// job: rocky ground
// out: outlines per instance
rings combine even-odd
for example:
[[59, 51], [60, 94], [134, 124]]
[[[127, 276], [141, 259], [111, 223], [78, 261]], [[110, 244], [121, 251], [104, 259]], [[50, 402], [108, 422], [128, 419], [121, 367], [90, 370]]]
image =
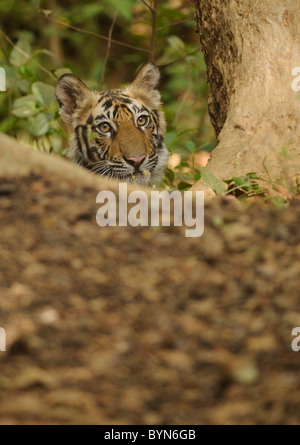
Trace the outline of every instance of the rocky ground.
[[300, 324], [300, 202], [291, 203], [289, 209], [279, 210], [259, 203], [246, 208], [231, 201], [219, 199], [205, 204], [205, 234], [199, 238], [186, 238], [182, 228], [140, 228], [120, 227], [100, 228], [94, 219], [97, 211], [96, 196], [100, 190], [116, 190], [116, 185], [97, 178], [64, 161], [32, 152], [1, 136], [0, 148], [0, 325], [6, 332], [6, 352], [0, 352], [0, 424], [8, 424], [244, 424], [300, 424], [300, 354], [291, 350], [292, 329]]

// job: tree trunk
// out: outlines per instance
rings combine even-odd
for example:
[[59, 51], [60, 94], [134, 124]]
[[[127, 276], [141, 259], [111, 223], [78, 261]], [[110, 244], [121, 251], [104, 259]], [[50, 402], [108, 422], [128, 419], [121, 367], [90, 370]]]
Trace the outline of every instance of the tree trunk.
[[[209, 112], [219, 143], [213, 152], [207, 168], [219, 179], [228, 179], [233, 176], [239, 176], [252, 171], [276, 181], [280, 179], [286, 185], [300, 170], [300, 104], [295, 67], [300, 67], [300, 35], [299, 31], [300, 15], [299, 2], [294, 0], [191, 0], [195, 10], [195, 17], [207, 68], [207, 81], [210, 85]], [[193, 190], [206, 190], [208, 198], [215, 194], [200, 180], [194, 185]]]

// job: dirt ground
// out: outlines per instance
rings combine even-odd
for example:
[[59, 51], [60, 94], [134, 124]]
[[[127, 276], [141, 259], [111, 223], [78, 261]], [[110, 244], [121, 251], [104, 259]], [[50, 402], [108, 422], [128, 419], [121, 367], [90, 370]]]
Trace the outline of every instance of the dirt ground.
[[0, 352], [0, 424], [191, 424], [300, 424], [300, 354], [291, 350], [292, 329], [300, 324], [300, 202], [294, 202], [286, 211], [256, 204], [244, 208], [234, 202], [219, 199], [205, 204], [205, 234], [199, 238], [186, 238], [182, 228], [139, 228], [121, 227], [99, 228], [94, 217], [100, 205], [95, 203], [97, 193], [108, 188], [115, 189], [116, 185], [97, 178], [77, 167], [18, 146], [6, 137], [0, 137], [0, 326], [6, 330], [6, 352]]

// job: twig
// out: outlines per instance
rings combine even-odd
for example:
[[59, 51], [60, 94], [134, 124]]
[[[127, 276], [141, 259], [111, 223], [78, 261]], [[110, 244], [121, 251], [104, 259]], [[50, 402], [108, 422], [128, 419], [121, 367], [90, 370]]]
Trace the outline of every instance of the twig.
[[57, 79], [50, 71], [45, 68], [31, 56], [16, 45], [13, 42], [5, 32], [0, 28], [0, 32], [8, 43], [12, 46], [21, 54], [29, 60], [27, 61], [31, 61], [43, 71], [49, 75], [54, 81], [57, 81]]
[[152, 30], [150, 48], [150, 55], [149, 59], [151, 62], [155, 62], [155, 49], [157, 30], [157, 16], [159, 0], [154, 0], [153, 7], [150, 7], [150, 9], [152, 16]]
[[[55, 32], [50, 34], [49, 39], [49, 43], [51, 52], [55, 55], [61, 64], [63, 63], [64, 59], [64, 54], [63, 47], [60, 34], [57, 26], [56, 27], [54, 24]], [[52, 11], [56, 11], [58, 8], [57, 0], [48, 0], [47, 4], [47, 8]]]
[[146, 0], [141, 0], [142, 3], [152, 12], [153, 12], [153, 10], [152, 6], [145, 1]]
[[177, 109], [176, 115], [175, 115], [173, 123], [176, 124], [178, 122], [183, 106], [185, 103], [187, 99], [190, 94], [192, 89], [191, 86], [185, 91], [185, 92], [181, 101]]
[[4, 47], [0, 39], [0, 48], [3, 53], [7, 63], [10, 64], [9, 58], [5, 48]]
[[161, 31], [162, 30], [170, 27], [175, 26], [182, 24], [189, 23], [194, 23], [194, 21], [189, 19], [185, 20], [183, 20], [173, 23], [171, 23], [167, 25], [157, 28], [157, 31]]
[[196, 48], [196, 49], [182, 57], [175, 60], [171, 62], [164, 64], [156, 65], [161, 68], [163, 68], [172, 65], [176, 63], [184, 60], [188, 57], [192, 55], [201, 50], [201, 48], [200, 46]]
[[[85, 34], [91, 35], [98, 38], [108, 41], [109, 41], [109, 38], [105, 36], [80, 28], [76, 26], [70, 25], [62, 21], [43, 15], [44, 18], [51, 21], [59, 24], [67, 28], [75, 30]], [[139, 47], [121, 42], [113, 39], [110, 39], [111, 43], [112, 43], [132, 49], [149, 53], [150, 51], [144, 48]]]
[[116, 6], [115, 11], [111, 25], [109, 31], [108, 36], [108, 40], [106, 53], [105, 58], [103, 63], [103, 67], [102, 72], [100, 83], [100, 88], [102, 88], [103, 87], [106, 69], [107, 64], [110, 52], [112, 39], [112, 35], [113, 31], [118, 15], [119, 0], [116, 0]]

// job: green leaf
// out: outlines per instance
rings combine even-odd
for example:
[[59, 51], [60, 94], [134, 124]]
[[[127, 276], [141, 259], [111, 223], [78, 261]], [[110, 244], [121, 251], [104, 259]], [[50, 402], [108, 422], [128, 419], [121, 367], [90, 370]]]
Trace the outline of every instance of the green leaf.
[[187, 134], [185, 133], [194, 132], [198, 130], [198, 129], [196, 126], [195, 128], [191, 128], [187, 129], [184, 130], [179, 132], [178, 135], [178, 137]]
[[168, 43], [171, 49], [176, 52], [180, 53], [184, 53], [185, 51], [185, 45], [183, 41], [180, 37], [173, 35], [172, 35], [168, 37]]
[[194, 142], [193, 142], [189, 140], [187, 141], [186, 141], [185, 145], [188, 150], [192, 152], [195, 152], [196, 150], [196, 148]]
[[256, 173], [254, 172], [249, 172], [251, 173], [247, 173], [246, 177], [248, 177], [252, 179], [257, 179], [259, 180], [263, 178], [258, 177]]
[[204, 142], [206, 143], [201, 144], [199, 148], [201, 150], [208, 151], [205, 149], [209, 149], [210, 145], [208, 142]]
[[175, 178], [174, 172], [171, 169], [167, 168], [165, 170], [165, 175], [168, 180], [170, 184], [172, 184]]
[[24, 94], [28, 94], [30, 90], [29, 85], [29, 83], [27, 79], [21, 79], [17, 81], [15, 85], [18, 89], [19, 87], [20, 92]]
[[41, 136], [45, 134], [49, 131], [50, 127], [50, 123], [52, 119], [52, 114], [50, 113], [39, 113], [35, 118], [34, 120], [30, 131], [33, 136]]
[[190, 165], [186, 162], [183, 161], [179, 163], [175, 168], [175, 169], [190, 168]]
[[33, 78], [34, 76], [34, 74], [32, 70], [26, 65], [21, 65], [23, 66], [19, 67], [18, 71], [22, 78], [23, 79], [29, 78]]
[[47, 49], [40, 49], [36, 51], [35, 51], [34, 55], [37, 54], [44, 54], [54, 59], [55, 63], [60, 64], [60, 62], [56, 55], [51, 51]]
[[[123, 1], [119, 1], [118, 8], [118, 12], [121, 17], [128, 21], [132, 20], [133, 16], [133, 7], [136, 2], [133, 0], [121, 0]], [[115, 3], [113, 6], [114, 6], [115, 9]]]
[[28, 59], [27, 55], [22, 54], [22, 50], [23, 51], [30, 56], [31, 54], [31, 47], [30, 42], [27, 36], [24, 34], [17, 42], [16, 47], [14, 47], [11, 53], [10, 59], [10, 63], [14, 66], [18, 67], [23, 65], [27, 63]]
[[55, 70], [54, 73], [54, 75], [58, 78], [59, 78], [64, 74], [68, 73], [72, 73], [72, 72], [69, 68], [63, 67], [65, 68], [60, 68]]
[[211, 187], [218, 196], [224, 194], [226, 191], [226, 189], [220, 180], [213, 175], [213, 173], [212, 173], [204, 167], [202, 167], [201, 170], [201, 177], [203, 181]]
[[248, 181], [241, 177], [233, 177], [232, 179], [235, 184], [241, 187], [250, 187], [251, 185]]
[[286, 200], [280, 196], [274, 196], [272, 199], [273, 204], [278, 208], [280, 208], [280, 209], [285, 207], [286, 205]]
[[225, 180], [225, 179], [222, 181], [229, 185], [230, 184], [235, 181], [232, 179], [234, 178], [232, 178]]
[[51, 146], [51, 151], [57, 154], [61, 154], [63, 147], [63, 140], [60, 134], [56, 133], [49, 135], [49, 139]]
[[191, 188], [191, 184], [188, 183], [184, 181], [183, 181], [179, 182], [179, 183], [177, 187], [179, 191], [189, 189]]
[[95, 17], [101, 13], [105, 7], [99, 3], [102, 3], [100, 2], [95, 2], [88, 4], [84, 4], [84, 2], [78, 2], [79, 4], [74, 7], [70, 8], [70, 13], [71, 13], [70, 17], [71, 21], [75, 23], [82, 22], [89, 20]]
[[37, 82], [32, 85], [32, 91], [34, 95], [38, 101], [42, 106], [47, 106], [51, 104], [54, 100], [54, 87], [50, 85], [41, 82]]
[[34, 95], [26, 95], [15, 100], [12, 107], [12, 114], [20, 118], [25, 118], [27, 117], [36, 115], [39, 111], [36, 105], [36, 99]]
[[165, 141], [167, 146], [171, 145], [176, 139], [177, 137], [178, 136], [174, 133], [167, 132], [165, 137]]

